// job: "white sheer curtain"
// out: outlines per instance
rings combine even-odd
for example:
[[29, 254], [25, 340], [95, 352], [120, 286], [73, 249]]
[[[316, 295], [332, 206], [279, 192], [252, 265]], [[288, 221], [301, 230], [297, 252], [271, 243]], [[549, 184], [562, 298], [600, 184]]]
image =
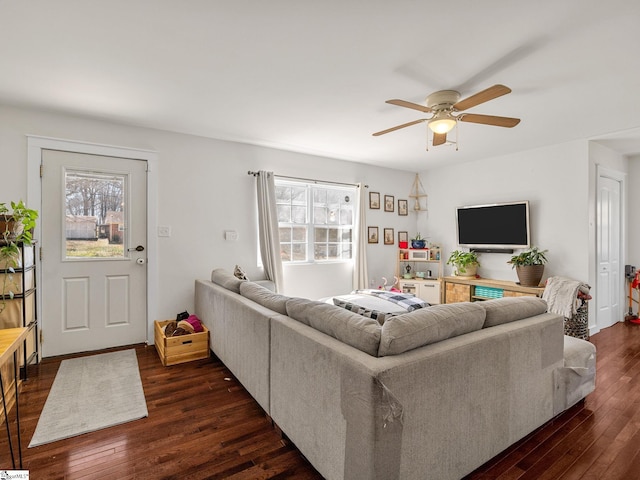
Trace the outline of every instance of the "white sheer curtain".
[[257, 176], [257, 194], [260, 249], [261, 255], [266, 277], [275, 283], [275, 291], [280, 292], [283, 285], [283, 275], [278, 228], [278, 221], [276, 205], [274, 173], [260, 170]]
[[366, 253], [367, 245], [366, 220], [366, 188], [363, 183], [359, 183], [358, 186], [356, 220], [354, 232], [354, 259], [355, 257], [353, 276], [353, 289], [363, 289], [367, 288], [368, 282], [367, 259]]

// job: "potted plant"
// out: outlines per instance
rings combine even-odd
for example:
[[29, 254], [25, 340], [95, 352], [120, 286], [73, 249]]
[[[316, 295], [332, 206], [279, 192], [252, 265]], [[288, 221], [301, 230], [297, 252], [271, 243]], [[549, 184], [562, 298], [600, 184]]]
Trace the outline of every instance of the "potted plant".
[[508, 262], [515, 268], [518, 276], [519, 282], [522, 286], [538, 286], [542, 278], [544, 271], [544, 266], [547, 262], [546, 254], [549, 250], [542, 250], [534, 246], [516, 255], [512, 256]]
[[5, 271], [2, 281], [2, 287], [0, 290], [0, 314], [6, 306], [6, 297], [13, 298], [14, 293], [9, 282], [13, 282], [12, 274], [16, 272], [14, 270], [18, 265], [18, 260], [20, 254], [19, 245], [32, 245], [32, 237], [38, 215], [37, 211], [26, 207], [22, 200], [17, 203], [11, 201], [10, 208], [4, 203], [0, 203], [0, 269]]
[[480, 265], [478, 258], [477, 253], [470, 251], [453, 250], [450, 255], [447, 264], [454, 266], [454, 275], [459, 276], [464, 276], [473, 277], [477, 274], [477, 269]]
[[411, 239], [411, 247], [414, 249], [424, 249], [426, 246], [426, 240], [422, 238], [420, 233], [418, 232], [415, 237]]

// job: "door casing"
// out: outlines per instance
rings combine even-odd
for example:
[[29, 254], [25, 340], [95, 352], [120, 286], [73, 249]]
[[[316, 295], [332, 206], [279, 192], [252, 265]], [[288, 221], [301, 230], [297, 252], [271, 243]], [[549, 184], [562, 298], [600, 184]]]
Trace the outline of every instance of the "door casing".
[[[147, 344], [154, 344], [154, 320], [158, 319], [157, 305], [159, 296], [158, 269], [157, 209], [158, 189], [157, 169], [158, 161], [158, 154], [153, 151], [67, 140], [40, 136], [27, 136], [27, 205], [42, 211], [42, 196], [40, 171], [42, 162], [42, 150], [47, 149], [89, 154], [145, 160], [148, 166], [147, 179], [147, 257], [148, 261], [147, 270]], [[36, 271], [39, 289], [46, 288], [41, 281], [41, 268]], [[41, 295], [37, 299], [38, 312], [42, 312]], [[38, 223], [35, 230], [34, 239], [39, 238], [40, 228]]]
[[[624, 320], [625, 296], [626, 290], [624, 284], [624, 264], [626, 260], [625, 235], [626, 237], [626, 212], [625, 201], [626, 197], [625, 188], [626, 188], [625, 181], [626, 177], [624, 173], [604, 167], [601, 165], [596, 165], [596, 188], [595, 192], [596, 212], [599, 207], [597, 204], [600, 199], [600, 178], [607, 178], [619, 182], [620, 186], [619, 199], [619, 218], [617, 219], [619, 224], [619, 271], [617, 277], [617, 301], [619, 314], [616, 322]], [[590, 332], [593, 334], [598, 332], [603, 326], [597, 321], [599, 308], [597, 291], [604, 286], [598, 284], [600, 260], [599, 255], [600, 246], [597, 245], [600, 225], [597, 224], [598, 219], [596, 214], [596, 245], [594, 261], [595, 265], [595, 294], [593, 300], [595, 308], [595, 328]]]

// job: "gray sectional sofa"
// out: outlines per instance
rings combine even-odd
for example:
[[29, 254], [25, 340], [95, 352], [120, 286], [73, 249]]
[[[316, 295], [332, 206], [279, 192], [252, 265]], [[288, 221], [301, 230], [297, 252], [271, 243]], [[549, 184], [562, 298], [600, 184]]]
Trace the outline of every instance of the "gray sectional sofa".
[[508, 298], [483, 302], [439, 305], [388, 318], [382, 325], [370, 318], [327, 303], [279, 295], [254, 282], [239, 280], [222, 268], [212, 271], [212, 281], [195, 281], [195, 312], [210, 330], [211, 348], [307, 459], [326, 479], [457, 479], [463, 477], [591, 392], [595, 385], [595, 349], [591, 343], [563, 336], [563, 317], [546, 312], [546, 302], [536, 297]]

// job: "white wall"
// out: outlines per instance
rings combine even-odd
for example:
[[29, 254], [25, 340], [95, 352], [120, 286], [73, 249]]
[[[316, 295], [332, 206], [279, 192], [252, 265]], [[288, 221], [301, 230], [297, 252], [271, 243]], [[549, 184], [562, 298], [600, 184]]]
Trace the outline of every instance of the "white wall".
[[[394, 170], [194, 136], [104, 122], [65, 115], [0, 106], [0, 174], [3, 180], [0, 192], [0, 203], [27, 197], [27, 134], [132, 148], [152, 150], [158, 153], [158, 224], [172, 227], [172, 236], [158, 238], [159, 264], [159, 294], [157, 311], [160, 318], [173, 318], [178, 311], [193, 310], [193, 285], [196, 278], [209, 278], [213, 267], [233, 268], [235, 264], [240, 264], [251, 278], [264, 278], [258, 266], [255, 196], [255, 179], [247, 174], [248, 170], [272, 170], [277, 174], [351, 183], [362, 182], [371, 185], [368, 189], [406, 199], [415, 173]], [[298, 271], [305, 281], [289, 281], [291, 290], [284, 293], [313, 297], [342, 293], [350, 288], [350, 276], [345, 280], [344, 266], [329, 265], [311, 278], [302, 266]], [[392, 277], [395, 264], [395, 246], [369, 245], [369, 274], [376, 286], [382, 276]], [[399, 217], [396, 213], [368, 210], [368, 223], [383, 227], [415, 231], [415, 217]], [[224, 230], [237, 230], [239, 238], [237, 242], [224, 241]]]
[[[640, 201], [639, 190], [637, 186], [640, 185], [640, 155], [629, 158], [628, 164], [628, 180], [627, 184], [628, 196], [627, 223], [628, 227], [627, 232], [628, 245], [627, 254], [627, 263], [635, 266], [640, 270], [640, 215], [638, 214]], [[634, 312], [637, 312], [638, 306], [634, 304]]]
[[[397, 210], [397, 199], [407, 199], [415, 174], [411, 173], [381, 168], [369, 167], [350, 162], [339, 162], [334, 160], [322, 159], [321, 165], [329, 168], [332, 173], [318, 171], [313, 173], [317, 178], [348, 182], [356, 181], [359, 176], [369, 187], [366, 192], [367, 214], [367, 226], [379, 226], [379, 243], [367, 245], [369, 287], [377, 288], [382, 285], [384, 276], [392, 285], [396, 267], [397, 249], [397, 233], [401, 230], [415, 235], [416, 215], [399, 216]], [[311, 298], [321, 298], [351, 291], [352, 266], [336, 263], [330, 263], [312, 267], [298, 264], [283, 267], [286, 278], [284, 292], [289, 295]], [[368, 192], [380, 192], [381, 209], [368, 209]], [[394, 245], [384, 245], [383, 234], [385, 228], [394, 228]], [[394, 212], [385, 212], [383, 204], [385, 195], [394, 196]], [[309, 178], [312, 174], [305, 170], [303, 176]]]
[[[429, 197], [429, 213], [420, 219], [419, 227], [432, 237], [432, 241], [442, 243], [444, 261], [448, 258], [450, 252], [458, 247], [456, 243], [455, 206], [468, 205], [525, 200], [530, 201], [530, 212], [532, 244], [549, 251], [547, 257], [549, 261], [545, 269], [545, 278], [554, 275], [563, 275], [578, 279], [588, 280], [588, 161], [587, 142], [582, 141], [522, 152], [472, 163], [453, 165], [423, 172], [422, 178]], [[515, 272], [507, 262], [511, 255], [505, 254], [483, 253], [478, 256], [481, 264], [479, 274], [483, 277], [513, 281], [518, 281]], [[451, 275], [451, 267], [446, 267], [444, 271]]]
[[[532, 244], [548, 251], [544, 279], [555, 274], [583, 281], [597, 289], [595, 223], [595, 210], [596, 174], [598, 165], [624, 174], [630, 168], [626, 184], [630, 200], [623, 199], [627, 212], [627, 238], [630, 246], [623, 262], [640, 264], [640, 231], [640, 227], [635, 225], [632, 186], [640, 181], [640, 157], [630, 163], [625, 157], [598, 143], [581, 140], [470, 163], [425, 171], [422, 176], [429, 198], [429, 213], [419, 220], [418, 227], [442, 245], [445, 262], [450, 252], [457, 247], [455, 237], [455, 206], [522, 200], [530, 200]], [[507, 254], [480, 254], [480, 275], [490, 278], [517, 281], [516, 273], [507, 262], [511, 256]], [[591, 333], [598, 332], [594, 314], [596, 306], [592, 301], [589, 322]], [[446, 266], [445, 271], [449, 275], [452, 269]]]
[[[26, 134], [158, 151], [158, 224], [172, 226], [171, 238], [158, 238], [159, 256], [159, 284], [158, 317], [171, 318], [179, 311], [193, 308], [193, 283], [195, 278], [209, 278], [212, 268], [241, 265], [252, 278], [263, 278], [257, 265], [255, 180], [246, 174], [248, 170], [273, 170], [276, 174], [343, 182], [363, 182], [369, 185], [369, 190], [394, 196], [396, 210], [398, 198], [407, 199], [414, 179], [413, 173], [205, 138], [4, 106], [0, 108], [0, 174], [3, 181], [0, 193], [0, 203], [27, 197]], [[428, 195], [428, 212], [401, 217], [395, 213], [367, 209], [367, 225], [379, 226], [381, 239], [384, 229], [405, 230], [412, 236], [418, 231], [433, 242], [442, 244], [444, 260], [455, 247], [455, 207], [459, 205], [498, 202], [525, 199], [531, 202], [532, 243], [549, 251], [545, 277], [558, 274], [594, 283], [595, 229], [595, 164], [626, 170], [626, 159], [601, 146], [583, 140], [460, 165], [428, 170], [421, 173], [422, 182]], [[350, 288], [350, 272], [344, 265], [333, 264], [312, 273], [304, 266], [288, 267], [289, 282], [284, 293], [315, 298], [344, 292]], [[396, 247], [383, 245], [368, 245], [370, 283], [375, 287], [382, 283], [382, 276], [392, 280], [396, 263]], [[513, 281], [517, 279], [506, 254], [481, 254], [481, 276]], [[629, 263], [640, 264], [640, 230], [633, 216], [634, 208], [628, 208]], [[634, 200], [632, 189], [640, 180], [640, 158], [636, 158], [629, 166], [630, 207]], [[223, 237], [224, 230], [237, 230], [238, 242], [226, 242]]]

